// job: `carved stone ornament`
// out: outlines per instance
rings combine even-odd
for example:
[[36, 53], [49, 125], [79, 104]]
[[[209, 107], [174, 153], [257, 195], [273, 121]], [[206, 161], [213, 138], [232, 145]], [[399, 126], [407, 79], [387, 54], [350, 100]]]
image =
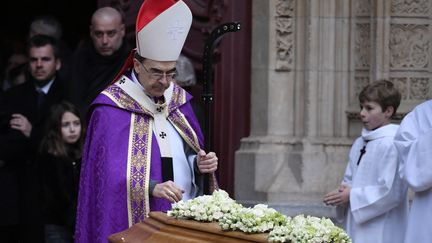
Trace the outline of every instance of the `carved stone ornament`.
[[397, 88], [401, 93], [403, 100], [415, 100], [413, 101], [421, 100], [425, 100], [430, 98], [430, 89], [431, 91], [430, 82], [430, 78], [426, 77], [394, 77], [389, 80], [394, 83]]
[[431, 41], [429, 27], [428, 25], [402, 24], [392, 24], [390, 34], [390, 69], [402, 69], [406, 68], [413, 69], [424, 69], [428, 68], [430, 61], [430, 47]]
[[417, 16], [429, 16], [429, 13], [431, 5], [431, 1], [429, 0], [392, 0], [391, 3], [391, 14], [394, 16], [402, 15]]
[[355, 68], [358, 69], [369, 69], [370, 65], [370, 50], [371, 46], [370, 39], [370, 24], [368, 23], [358, 23], [357, 25], [356, 23], [355, 42]]
[[419, 78], [415, 77], [417, 78], [410, 78], [410, 98], [414, 100], [424, 100], [429, 98], [430, 82], [429, 78]]
[[294, 47], [293, 24], [293, 18], [287, 18], [281, 17], [276, 19], [276, 49], [277, 56], [276, 65], [276, 69], [282, 71], [288, 71], [293, 69], [294, 65]]
[[291, 71], [294, 67], [294, 20], [295, 0], [277, 0], [275, 6], [276, 20], [275, 18], [276, 24], [276, 70], [281, 71]]
[[355, 15], [358, 16], [369, 16], [371, 11], [371, 0], [355, 0], [354, 2], [355, 6], [354, 4]]
[[294, 14], [294, 0], [278, 0], [276, 4], [276, 15], [280, 17], [292, 17]]

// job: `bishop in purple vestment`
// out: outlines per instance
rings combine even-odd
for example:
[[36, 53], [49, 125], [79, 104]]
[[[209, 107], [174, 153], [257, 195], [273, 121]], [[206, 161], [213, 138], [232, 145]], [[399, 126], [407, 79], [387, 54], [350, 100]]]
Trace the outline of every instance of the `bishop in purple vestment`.
[[[192, 18], [191, 12], [184, 2], [171, 0], [146, 0], [141, 7], [137, 20], [137, 50], [132, 52], [118, 78], [97, 97], [90, 107], [90, 120], [83, 154], [78, 203], [75, 241], [81, 243], [92, 242], [107, 242], [107, 236], [124, 230], [145, 219], [150, 211], [168, 211], [171, 207], [171, 203], [196, 197], [203, 193], [203, 173], [211, 173], [213, 179], [210, 183], [211, 189], [215, 188], [214, 172], [217, 168], [217, 158], [214, 152], [203, 152], [203, 137], [190, 103], [191, 95], [174, 83], [177, 60], [189, 30]], [[174, 25], [178, 31], [172, 33]]]

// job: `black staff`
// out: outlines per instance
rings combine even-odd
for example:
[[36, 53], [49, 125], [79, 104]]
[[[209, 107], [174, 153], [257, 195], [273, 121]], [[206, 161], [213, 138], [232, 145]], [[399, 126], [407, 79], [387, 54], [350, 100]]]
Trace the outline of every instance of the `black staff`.
[[[224, 34], [230, 32], [235, 32], [240, 30], [240, 23], [236, 22], [231, 22], [220, 25], [212, 31], [210, 35], [206, 41], [204, 48], [203, 57], [203, 91], [202, 98], [205, 105], [205, 115], [204, 119], [203, 130], [205, 138], [205, 147], [206, 151], [212, 151], [212, 140], [213, 142], [212, 136], [213, 134], [211, 130], [212, 126], [212, 114], [213, 90], [213, 52], [214, 48]], [[204, 193], [209, 195], [209, 176], [210, 175], [206, 174], [204, 180]]]

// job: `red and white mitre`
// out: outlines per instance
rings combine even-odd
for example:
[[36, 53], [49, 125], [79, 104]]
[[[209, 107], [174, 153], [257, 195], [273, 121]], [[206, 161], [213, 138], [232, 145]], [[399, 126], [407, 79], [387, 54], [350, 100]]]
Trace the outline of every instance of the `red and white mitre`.
[[188, 6], [181, 0], [177, 1], [173, 0], [145, 0], [140, 9], [137, 17], [136, 26], [136, 45], [138, 54], [143, 57], [157, 61], [176, 61], [178, 58], [182, 49], [192, 23], [192, 14]]

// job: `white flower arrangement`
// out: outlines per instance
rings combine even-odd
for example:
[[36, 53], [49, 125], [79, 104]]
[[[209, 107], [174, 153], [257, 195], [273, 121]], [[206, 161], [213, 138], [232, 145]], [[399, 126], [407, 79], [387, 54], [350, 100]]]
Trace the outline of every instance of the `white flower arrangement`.
[[248, 233], [259, 233], [268, 232], [272, 230], [275, 226], [283, 225], [287, 223], [287, 218], [276, 210], [272, 208], [268, 208], [268, 206], [263, 204], [258, 204], [251, 208], [242, 208], [238, 210], [234, 211], [230, 214], [226, 214], [219, 220], [219, 224], [223, 230], [239, 230]]
[[351, 243], [351, 240], [344, 230], [334, 225], [330, 219], [310, 216], [298, 215], [293, 218], [287, 217], [274, 209], [262, 204], [258, 204], [251, 208], [246, 208], [239, 204], [229, 197], [228, 193], [222, 190], [217, 190], [211, 195], [205, 195], [186, 201], [182, 201], [172, 204], [172, 210], [167, 212], [168, 216], [184, 219], [190, 219], [207, 222], [217, 221], [222, 230], [239, 230], [248, 233], [258, 233], [269, 232], [268, 239], [271, 242], [312, 243]]
[[310, 216], [299, 215], [292, 218], [288, 218], [287, 224], [283, 226], [277, 226], [269, 233], [268, 240], [271, 242], [280, 242], [303, 243], [350, 243], [351, 240], [344, 230], [334, 225], [330, 219], [326, 218], [321, 218]]
[[242, 206], [229, 197], [228, 193], [223, 190], [215, 190], [212, 195], [205, 195], [191, 199], [187, 201], [180, 201], [176, 203], [172, 204], [172, 210], [167, 212], [168, 216], [178, 218], [191, 219], [199, 221], [203, 221], [208, 222], [217, 221], [225, 215], [230, 213], [243, 207]]

